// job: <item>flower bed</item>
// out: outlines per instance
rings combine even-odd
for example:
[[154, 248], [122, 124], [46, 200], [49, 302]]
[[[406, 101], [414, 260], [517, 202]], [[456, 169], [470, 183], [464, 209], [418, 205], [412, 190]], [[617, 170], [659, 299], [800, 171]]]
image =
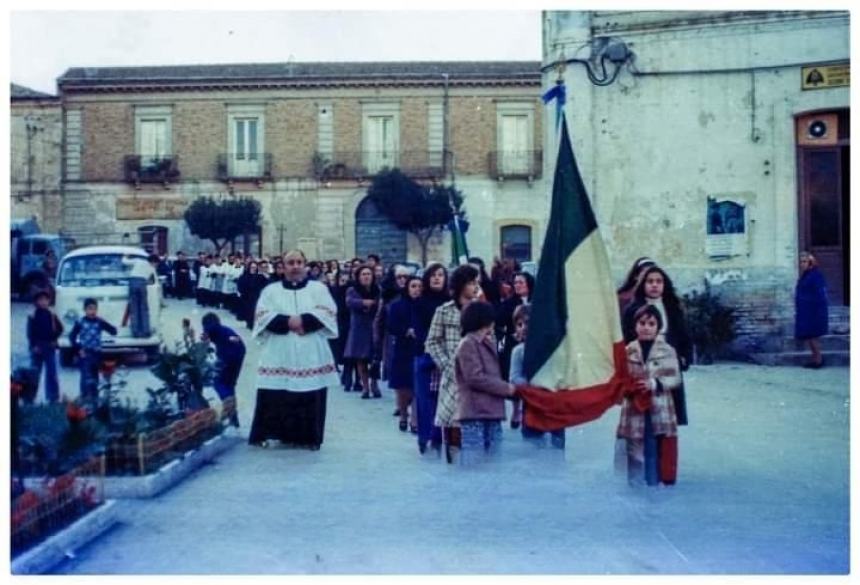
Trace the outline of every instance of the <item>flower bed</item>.
[[134, 437], [120, 439], [110, 442], [106, 447], [107, 475], [145, 475], [156, 470], [171, 460], [183, 455], [187, 451], [193, 450], [220, 433], [222, 428], [215, 410], [210, 407], [196, 412], [163, 428], [141, 433]]
[[93, 457], [89, 461], [58, 477], [48, 477], [37, 482], [31, 481], [25, 489], [23, 483], [14, 484], [19, 493], [13, 496], [11, 512], [11, 550], [14, 557], [68, 526], [92, 510], [104, 503], [104, 485], [105, 463], [104, 457]]

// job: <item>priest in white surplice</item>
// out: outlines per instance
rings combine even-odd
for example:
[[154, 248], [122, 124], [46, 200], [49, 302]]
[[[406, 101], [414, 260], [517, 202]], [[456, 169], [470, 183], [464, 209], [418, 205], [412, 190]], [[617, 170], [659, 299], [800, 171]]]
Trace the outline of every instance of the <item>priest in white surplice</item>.
[[257, 372], [257, 399], [249, 444], [266, 446], [271, 439], [316, 450], [323, 442], [326, 407], [327, 387], [340, 383], [328, 341], [338, 336], [337, 313], [336, 305], [325, 284], [307, 279], [306, 259], [302, 251], [289, 251], [284, 257], [286, 272], [284, 280], [270, 284], [263, 289], [256, 307], [253, 335], [262, 345]]

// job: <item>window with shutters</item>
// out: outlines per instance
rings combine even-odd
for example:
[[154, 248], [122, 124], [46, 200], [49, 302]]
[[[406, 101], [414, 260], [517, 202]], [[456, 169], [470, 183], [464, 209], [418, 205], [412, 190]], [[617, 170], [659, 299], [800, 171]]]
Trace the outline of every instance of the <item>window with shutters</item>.
[[172, 112], [170, 106], [140, 106], [135, 109], [136, 154], [140, 156], [141, 171], [145, 171], [157, 165], [164, 159], [172, 156]]
[[399, 103], [363, 104], [363, 157], [364, 165], [369, 174], [374, 174], [384, 168], [396, 168], [399, 163]]
[[228, 155], [229, 175], [235, 177], [258, 177], [263, 174], [264, 130], [264, 106], [229, 106], [228, 111], [228, 142], [230, 151]]
[[534, 105], [530, 103], [523, 103], [519, 102], [507, 103], [497, 103], [497, 172], [502, 176], [533, 176], [537, 174], [535, 166], [534, 130]]

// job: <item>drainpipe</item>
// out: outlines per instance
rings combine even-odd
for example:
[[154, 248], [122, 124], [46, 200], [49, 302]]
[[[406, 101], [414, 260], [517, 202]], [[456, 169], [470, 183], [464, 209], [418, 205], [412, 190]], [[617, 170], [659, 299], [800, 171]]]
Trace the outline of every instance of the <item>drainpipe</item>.
[[[449, 73], [443, 73], [442, 76], [444, 80], [443, 107], [443, 177], [447, 177], [448, 173], [448, 144], [449, 140], [448, 135], [448, 130], [449, 126], [448, 119], [449, 83]], [[453, 167], [451, 170], [453, 176]]]
[[29, 119], [26, 124], [27, 142], [27, 195], [28, 199], [32, 197], [33, 193], [33, 165], [32, 142], [38, 130], [38, 128], [34, 122], [32, 125]]

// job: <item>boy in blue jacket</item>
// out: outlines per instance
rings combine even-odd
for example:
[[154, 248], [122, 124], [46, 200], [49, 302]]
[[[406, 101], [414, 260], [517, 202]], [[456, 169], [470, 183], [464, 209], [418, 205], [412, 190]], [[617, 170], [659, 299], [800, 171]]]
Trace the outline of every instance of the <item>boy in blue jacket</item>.
[[117, 329], [97, 315], [98, 307], [97, 300], [88, 297], [84, 302], [84, 316], [76, 322], [70, 333], [70, 342], [79, 358], [79, 365], [81, 373], [80, 386], [81, 400], [97, 400], [98, 396], [99, 366], [101, 358], [102, 341], [101, 337], [102, 331], [106, 331], [112, 335], [117, 335]]
[[[222, 402], [226, 399], [233, 397], [235, 401], [235, 390], [237, 381], [240, 374], [246, 351], [243, 341], [235, 331], [221, 324], [218, 316], [211, 312], [202, 317], [203, 340], [215, 344], [217, 359], [217, 372], [214, 382], [214, 387]], [[230, 422], [235, 428], [240, 426], [235, 408], [230, 417]]]

